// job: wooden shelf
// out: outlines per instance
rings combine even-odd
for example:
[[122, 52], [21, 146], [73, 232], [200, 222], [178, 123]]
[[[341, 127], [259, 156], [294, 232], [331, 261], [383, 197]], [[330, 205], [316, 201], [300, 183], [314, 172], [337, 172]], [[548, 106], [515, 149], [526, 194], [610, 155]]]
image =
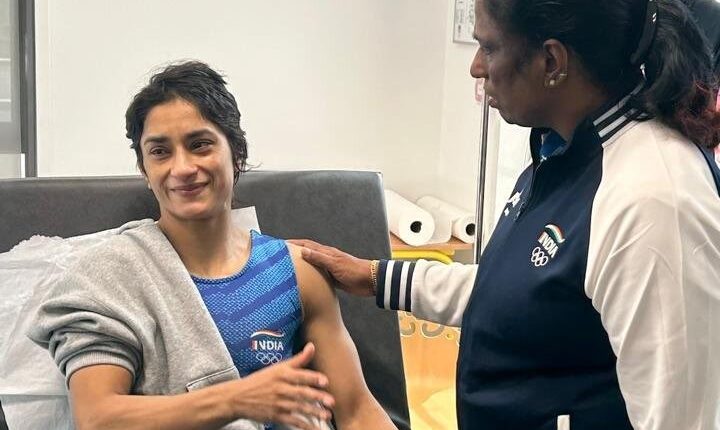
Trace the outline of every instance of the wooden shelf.
[[443, 243], [430, 244], [419, 246], [412, 246], [407, 244], [390, 232], [390, 239], [391, 249], [394, 251], [419, 251], [423, 250], [432, 251], [437, 251], [445, 253], [448, 251], [453, 252], [461, 250], [469, 250], [473, 249], [473, 244], [466, 243], [454, 237], [451, 237], [450, 241]]

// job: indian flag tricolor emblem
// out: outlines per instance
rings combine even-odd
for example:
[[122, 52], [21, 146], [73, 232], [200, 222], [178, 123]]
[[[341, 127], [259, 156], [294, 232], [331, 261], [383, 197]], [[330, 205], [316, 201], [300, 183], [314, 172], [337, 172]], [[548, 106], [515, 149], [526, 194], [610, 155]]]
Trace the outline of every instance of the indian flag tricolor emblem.
[[284, 334], [280, 332], [269, 330], [262, 330], [254, 332], [251, 336], [251, 339], [260, 336], [268, 336], [277, 338], [281, 338], [284, 337]]
[[[562, 230], [557, 226], [553, 224], [546, 225], [538, 238], [538, 242], [541, 246], [542, 249], [537, 248], [534, 255], [536, 259], [541, 259], [546, 256], [553, 260], [556, 255], [560, 246], [565, 240]], [[540, 265], [544, 266], [547, 262], [547, 258], [544, 258], [545, 262]], [[541, 267], [537, 263], [535, 267]], [[530, 260], [534, 263], [537, 261]]]
[[545, 230], [553, 239], [558, 245], [564, 242], [565, 238], [561, 229], [557, 226], [553, 224], [549, 224], [545, 226]]
[[250, 344], [251, 350], [258, 351], [265, 351], [269, 350], [276, 351], [283, 351], [284, 349], [282, 339], [284, 337], [284, 333], [271, 330], [261, 330], [253, 333], [250, 337], [251, 339]]

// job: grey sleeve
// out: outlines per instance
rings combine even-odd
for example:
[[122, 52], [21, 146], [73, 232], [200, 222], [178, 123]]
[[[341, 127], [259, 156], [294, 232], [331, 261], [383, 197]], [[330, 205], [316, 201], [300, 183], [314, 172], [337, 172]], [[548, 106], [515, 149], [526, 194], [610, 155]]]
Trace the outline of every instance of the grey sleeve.
[[35, 343], [48, 350], [68, 382], [74, 372], [84, 367], [103, 364], [116, 365], [127, 369], [135, 380], [141, 366], [141, 346], [137, 337], [127, 322], [121, 320], [115, 312], [93, 299], [81, 288], [67, 288], [73, 283], [71, 279], [66, 278], [57, 285], [49, 290], [37, 312], [30, 330], [27, 335]]

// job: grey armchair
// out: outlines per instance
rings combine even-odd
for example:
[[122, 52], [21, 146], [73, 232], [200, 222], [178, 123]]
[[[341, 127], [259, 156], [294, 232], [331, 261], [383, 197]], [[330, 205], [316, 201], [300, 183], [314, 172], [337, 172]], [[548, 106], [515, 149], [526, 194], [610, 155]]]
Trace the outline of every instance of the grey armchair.
[[[378, 173], [338, 171], [275, 172], [256, 171], [242, 175], [235, 189], [236, 207], [255, 206], [262, 232], [282, 238], [309, 238], [338, 247], [359, 256], [371, 258], [388, 258], [390, 251], [381, 179]], [[91, 178], [69, 178], [1, 180], [0, 188], [0, 252], [5, 252], [21, 240], [34, 234], [55, 235], [65, 237], [89, 233], [118, 226], [130, 220], [158, 216], [158, 207], [141, 177], [95, 177]], [[377, 309], [372, 299], [360, 299], [340, 293], [340, 303], [344, 321], [357, 347], [366, 380], [370, 389], [400, 429], [409, 429], [409, 419], [397, 318], [395, 314]]]

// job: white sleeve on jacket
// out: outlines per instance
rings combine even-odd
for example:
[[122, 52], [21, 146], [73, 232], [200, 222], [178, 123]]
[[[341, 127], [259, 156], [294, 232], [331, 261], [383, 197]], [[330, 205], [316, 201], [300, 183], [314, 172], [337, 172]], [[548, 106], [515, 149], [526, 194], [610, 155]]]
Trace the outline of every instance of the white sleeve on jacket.
[[459, 327], [473, 287], [477, 272], [477, 265], [468, 265], [457, 263], [448, 264], [419, 260], [415, 262], [392, 260], [381, 260], [378, 269], [378, 286], [376, 299], [378, 306], [386, 309], [410, 311], [418, 318], [449, 326]]
[[637, 430], [707, 430], [720, 428], [720, 224], [717, 198], [697, 188], [689, 190], [684, 196], [652, 189], [648, 184], [649, 189], [630, 193], [635, 200], [620, 198], [606, 198], [599, 193], [594, 204], [585, 288], [586, 293], [600, 314], [617, 359], [618, 379], [632, 425]]

